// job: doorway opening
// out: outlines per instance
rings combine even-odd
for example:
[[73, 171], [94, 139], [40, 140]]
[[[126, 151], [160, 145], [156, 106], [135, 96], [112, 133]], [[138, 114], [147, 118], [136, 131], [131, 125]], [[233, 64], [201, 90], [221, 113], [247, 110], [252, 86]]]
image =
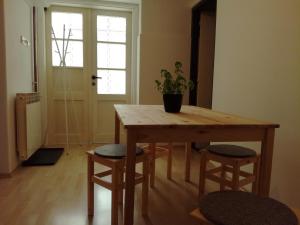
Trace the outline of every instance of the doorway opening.
[[191, 49], [190, 79], [196, 84], [194, 89], [190, 91], [189, 104], [212, 109], [212, 103], [213, 80], [214, 64], [215, 43], [216, 21], [216, 12], [217, 0], [203, 0], [193, 7], [192, 12], [192, 27], [191, 34], [192, 34]]

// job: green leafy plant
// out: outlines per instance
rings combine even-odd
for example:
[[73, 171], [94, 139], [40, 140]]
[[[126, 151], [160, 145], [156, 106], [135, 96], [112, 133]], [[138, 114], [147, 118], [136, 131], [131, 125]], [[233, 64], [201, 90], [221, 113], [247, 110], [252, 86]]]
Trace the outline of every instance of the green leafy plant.
[[192, 90], [194, 88], [194, 84], [191, 80], [187, 81], [183, 75], [182, 67], [182, 63], [178, 61], [176, 62], [175, 63], [175, 70], [174, 72], [175, 76], [173, 77], [171, 73], [168, 70], [164, 69], [161, 70], [161, 77], [165, 80], [162, 82], [156, 79], [155, 81], [158, 92], [159, 91], [163, 94], [184, 94], [184, 93], [188, 88]]

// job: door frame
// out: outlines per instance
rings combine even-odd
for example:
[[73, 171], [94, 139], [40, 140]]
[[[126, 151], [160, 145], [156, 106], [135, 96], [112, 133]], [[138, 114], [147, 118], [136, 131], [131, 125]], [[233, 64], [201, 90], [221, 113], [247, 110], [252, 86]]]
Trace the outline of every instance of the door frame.
[[[140, 4], [122, 3], [110, 2], [106, 1], [100, 2], [88, 2], [84, 0], [80, 1], [71, 1], [67, 3], [63, 0], [56, 0], [48, 3], [47, 7], [52, 6], [72, 7], [77, 8], [93, 9], [131, 12], [132, 27], [131, 34], [131, 82], [131, 97], [130, 102], [133, 104], [139, 104], [139, 67], [138, 65], [140, 54], [139, 55], [140, 50], [139, 48], [141, 20], [140, 15]], [[50, 62], [47, 54], [41, 56], [41, 60], [46, 62], [45, 70], [46, 69], [45, 76], [46, 74], [46, 83], [51, 82], [51, 78], [49, 81], [49, 68]], [[53, 145], [49, 139], [51, 131], [49, 128], [49, 113], [47, 113], [47, 121], [43, 122], [45, 127], [46, 133], [46, 137], [47, 145], [51, 144]], [[88, 135], [87, 144], [91, 144], [93, 141], [93, 128], [88, 121]], [[38, 28], [38, 32], [42, 33], [44, 29], [46, 30], [45, 37], [45, 45], [49, 39], [47, 31], [47, 22], [45, 25], [46, 27], [40, 26]], [[90, 82], [90, 76], [93, 71], [89, 71], [88, 82]], [[91, 103], [89, 103], [89, 112], [91, 112]], [[48, 99], [46, 104], [46, 105], [50, 104]], [[49, 93], [45, 97], [49, 98]], [[45, 12], [48, 8], [44, 8]], [[90, 47], [88, 43], [87, 48]], [[91, 93], [89, 90], [89, 95]], [[54, 143], [55, 145], [58, 143]]]
[[[217, 12], [217, 0], [202, 0], [195, 5], [192, 9], [191, 33], [191, 48], [190, 75], [190, 79], [194, 82], [195, 86], [193, 90], [190, 90], [189, 95], [189, 105], [193, 105], [197, 106], [198, 98], [198, 83], [199, 63], [200, 35], [201, 29], [200, 22], [201, 14], [204, 12]], [[195, 149], [200, 150], [204, 148], [210, 144], [210, 142], [193, 142], [191, 146]], [[213, 81], [213, 73], [211, 79], [212, 80], [211, 89], [209, 90], [210, 94], [209, 104], [208, 108], [212, 108]], [[216, 24], [215, 27], [216, 30]]]
[[[192, 8], [192, 15], [191, 36], [191, 51], [190, 72], [190, 79], [196, 84], [193, 90], [190, 90], [189, 97], [189, 104], [192, 105], [197, 105], [197, 89], [198, 75], [199, 67], [198, 69], [199, 56], [199, 52], [200, 44], [199, 46], [201, 28], [200, 25], [200, 20], [202, 12], [216, 12], [217, 10], [217, 0], [203, 0], [198, 3]], [[210, 109], [212, 106], [212, 100], [211, 98], [211, 102]], [[211, 92], [214, 91], [212, 87]]]

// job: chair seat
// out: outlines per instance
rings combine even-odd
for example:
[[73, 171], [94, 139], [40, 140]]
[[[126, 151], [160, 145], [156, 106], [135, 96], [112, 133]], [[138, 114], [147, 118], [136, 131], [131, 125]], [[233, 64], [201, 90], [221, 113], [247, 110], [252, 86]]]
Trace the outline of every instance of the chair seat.
[[200, 209], [205, 218], [211, 222], [215, 224], [230, 225], [271, 225], [297, 225], [298, 223], [296, 215], [285, 205], [273, 199], [264, 197], [260, 197], [251, 193], [244, 192], [238, 191], [222, 191], [220, 192], [216, 192], [210, 193], [203, 197], [200, 203]]
[[254, 150], [244, 147], [235, 145], [221, 144], [219, 145], [211, 145], [207, 147], [207, 150], [211, 153], [227, 157], [242, 158], [250, 157], [254, 157], [256, 156], [256, 152]]
[[[125, 157], [126, 155], [126, 146], [122, 144], [108, 144], [100, 147], [98, 147], [94, 150], [96, 155], [107, 158], [116, 159], [121, 159]], [[136, 147], [136, 156], [141, 155], [145, 152], [144, 151], [142, 148]]]

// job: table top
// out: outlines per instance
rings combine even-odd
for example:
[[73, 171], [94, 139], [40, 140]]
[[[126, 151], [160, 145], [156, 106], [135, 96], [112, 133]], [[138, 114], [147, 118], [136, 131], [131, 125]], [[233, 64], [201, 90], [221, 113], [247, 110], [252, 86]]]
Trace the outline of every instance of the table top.
[[119, 118], [121, 122], [125, 128], [147, 128], [180, 127], [201, 127], [203, 128], [208, 127], [212, 128], [213, 127], [219, 128], [226, 127], [237, 127], [242, 128], [246, 127], [253, 128], [277, 128], [280, 126], [278, 124], [240, 117], [241, 116], [231, 115], [226, 113], [218, 112], [203, 108], [194, 106], [182, 106], [180, 113], [165, 113], [163, 105], [136, 105], [116, 104], [114, 106]]

